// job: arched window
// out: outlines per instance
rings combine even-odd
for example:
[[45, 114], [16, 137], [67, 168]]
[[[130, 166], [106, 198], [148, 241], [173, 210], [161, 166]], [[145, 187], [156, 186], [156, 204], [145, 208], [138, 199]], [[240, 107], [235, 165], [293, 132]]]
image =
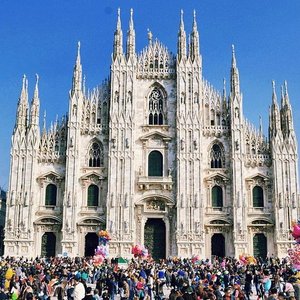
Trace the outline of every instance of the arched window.
[[212, 147], [210, 155], [211, 163], [211, 168], [223, 168], [225, 164], [225, 160], [223, 150], [222, 152], [221, 148], [218, 144], [214, 144]]
[[162, 154], [158, 151], [153, 151], [149, 154], [148, 159], [148, 176], [163, 176], [163, 158]]
[[255, 186], [253, 189], [253, 207], [264, 207], [264, 202], [263, 189], [259, 186]]
[[161, 91], [156, 87], [152, 90], [152, 91], [149, 97], [149, 125], [162, 125], [163, 123], [163, 96]]
[[223, 207], [223, 192], [221, 187], [219, 186], [214, 186], [212, 189], [212, 207]]
[[87, 206], [91, 206], [93, 207], [98, 206], [99, 192], [99, 187], [93, 184], [88, 187], [88, 195]]
[[56, 185], [52, 184], [48, 184], [46, 188], [45, 201], [45, 206], [56, 206], [57, 196], [57, 189]]
[[89, 153], [89, 167], [99, 167], [103, 165], [103, 149], [102, 144], [95, 142], [93, 142], [90, 148]]

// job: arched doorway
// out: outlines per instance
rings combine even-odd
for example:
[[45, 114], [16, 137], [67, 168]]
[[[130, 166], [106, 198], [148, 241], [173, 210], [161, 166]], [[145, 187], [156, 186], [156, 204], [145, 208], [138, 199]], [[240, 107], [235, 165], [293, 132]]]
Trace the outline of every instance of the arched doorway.
[[54, 233], [52, 232], [45, 232], [42, 237], [41, 248], [41, 256], [44, 257], [54, 257], [56, 253], [55, 254], [56, 244], [56, 237]]
[[223, 235], [224, 234], [219, 233], [212, 235], [211, 244], [211, 252], [212, 256], [223, 257], [225, 256], [225, 239]]
[[166, 228], [165, 224], [163, 220], [158, 218], [149, 218], [146, 223], [145, 225], [144, 232], [144, 242], [145, 246], [149, 251], [154, 260], [164, 259], [166, 256]]
[[256, 257], [266, 258], [267, 254], [267, 240], [266, 236], [262, 233], [258, 233], [254, 235], [253, 240], [253, 256]]
[[98, 237], [96, 233], [87, 233], [85, 237], [85, 247], [84, 256], [93, 256], [95, 253], [95, 249], [97, 248], [98, 244]]

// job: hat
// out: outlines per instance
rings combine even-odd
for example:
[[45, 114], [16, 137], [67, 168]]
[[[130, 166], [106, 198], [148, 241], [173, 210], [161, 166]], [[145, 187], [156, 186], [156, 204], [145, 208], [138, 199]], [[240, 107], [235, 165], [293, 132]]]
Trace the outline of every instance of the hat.
[[192, 294], [193, 292], [193, 290], [191, 286], [189, 286], [186, 290], [186, 291], [188, 294]]
[[81, 279], [81, 273], [79, 272], [78, 271], [75, 275], [74, 279], [78, 281]]

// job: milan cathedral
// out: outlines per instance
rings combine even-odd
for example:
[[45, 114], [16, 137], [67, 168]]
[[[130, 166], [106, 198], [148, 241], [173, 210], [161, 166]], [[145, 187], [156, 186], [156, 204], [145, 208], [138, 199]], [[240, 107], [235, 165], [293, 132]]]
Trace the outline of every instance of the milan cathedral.
[[292, 110], [286, 81], [281, 89], [281, 94], [277, 100], [275, 82], [270, 93], [270, 104], [268, 137], [264, 136], [261, 126], [257, 130], [244, 116], [239, 74], [234, 46], [232, 53], [228, 96], [224, 79], [224, 91], [218, 91], [202, 76], [202, 59], [195, 12], [188, 42], [181, 11], [177, 44], [177, 55], [173, 54], [148, 31], [148, 44], [140, 53], [136, 53], [133, 14], [131, 10], [125, 48], [119, 10], [114, 36], [110, 78], [91, 91], [86, 91], [83, 77], [79, 42], [69, 99], [69, 110], [66, 116], [53, 122], [50, 128], [40, 124], [40, 105], [38, 76], [31, 103], [28, 94], [28, 83], [25, 76], [17, 108], [16, 121], [12, 137], [10, 175], [5, 228], [5, 255], [24, 256], [29, 257], [63, 255], [73, 256], [93, 255], [98, 242], [97, 230], [107, 228], [112, 238], [109, 245], [110, 257], [121, 256], [130, 257], [132, 245], [144, 244], [155, 259], [171, 256], [189, 257], [195, 253], [206, 259], [215, 256], [237, 256], [243, 253], [264, 257], [268, 255], [286, 256], [292, 242], [289, 233], [291, 222], [299, 216], [297, 155], [297, 142], [293, 124]]

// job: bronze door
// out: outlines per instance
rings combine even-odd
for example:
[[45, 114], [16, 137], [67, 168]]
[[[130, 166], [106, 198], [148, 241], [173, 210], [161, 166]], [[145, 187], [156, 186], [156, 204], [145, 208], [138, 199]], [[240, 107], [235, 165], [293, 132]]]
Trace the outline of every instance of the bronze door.
[[166, 229], [164, 221], [161, 219], [155, 218], [152, 218], [148, 219], [145, 225], [144, 234], [144, 244], [147, 249], [148, 249], [149, 253], [153, 258], [155, 260], [157, 260], [166, 258]]
[[256, 234], [255, 234], [253, 238], [253, 256], [256, 257], [266, 258], [267, 254], [267, 239], [264, 234], [260, 233]]
[[41, 256], [44, 257], [54, 257], [56, 253], [55, 254], [56, 242], [56, 237], [54, 233], [52, 232], [45, 232], [42, 237], [41, 250]]
[[84, 256], [93, 256], [98, 245], [98, 237], [96, 233], [87, 233], [85, 237], [85, 249]]
[[225, 239], [223, 235], [224, 234], [219, 233], [212, 235], [211, 244], [211, 254], [214, 256], [220, 257], [224, 257], [225, 255]]

